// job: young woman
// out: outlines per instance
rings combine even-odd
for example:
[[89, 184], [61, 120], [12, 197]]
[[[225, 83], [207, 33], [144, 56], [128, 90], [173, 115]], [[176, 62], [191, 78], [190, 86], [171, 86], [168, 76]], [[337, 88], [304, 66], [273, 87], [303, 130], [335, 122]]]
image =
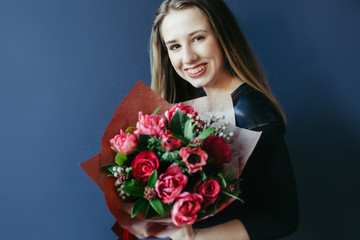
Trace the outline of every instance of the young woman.
[[236, 201], [218, 214], [184, 229], [169, 237], [173, 239], [225, 239], [275, 239], [288, 235], [296, 230], [298, 223], [298, 208], [296, 186], [286, 144], [284, 140], [285, 124], [285, 116], [270, 89], [252, 51], [250, 49], [232, 13], [222, 0], [165, 0], [161, 5], [154, 19], [151, 38], [151, 52], [152, 88], [170, 102], [177, 102], [203, 95], [212, 95], [220, 93], [227, 93], [232, 95], [237, 126], [262, 132], [261, 137], [242, 174], [244, 180], [241, 184], [242, 192], [241, 196], [245, 201], [245, 205]]

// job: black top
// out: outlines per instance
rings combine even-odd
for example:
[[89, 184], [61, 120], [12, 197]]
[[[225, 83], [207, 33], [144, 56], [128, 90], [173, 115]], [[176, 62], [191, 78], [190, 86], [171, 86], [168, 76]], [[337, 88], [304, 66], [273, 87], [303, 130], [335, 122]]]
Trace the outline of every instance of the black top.
[[238, 195], [246, 202], [243, 204], [237, 201], [235, 201], [219, 213], [212, 217], [194, 224], [193, 228], [206, 228], [232, 220], [236, 219], [240, 219], [244, 225], [249, 235], [251, 240], [276, 239], [288, 235], [296, 230], [299, 218], [298, 208], [297, 191], [292, 168], [286, 144], [284, 138], [285, 126], [280, 114], [270, 100], [261, 93], [244, 83], [232, 93], [236, 120], [236, 126], [262, 132], [261, 136], [241, 175], [242, 181], [240, 187], [242, 194]]

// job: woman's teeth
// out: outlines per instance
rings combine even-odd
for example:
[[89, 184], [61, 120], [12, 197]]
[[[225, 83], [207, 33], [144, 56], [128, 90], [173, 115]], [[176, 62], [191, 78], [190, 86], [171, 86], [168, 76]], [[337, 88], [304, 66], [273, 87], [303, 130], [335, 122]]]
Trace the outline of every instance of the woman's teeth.
[[192, 74], [196, 74], [203, 70], [205, 67], [205, 65], [203, 65], [197, 68], [189, 69], [187, 71]]

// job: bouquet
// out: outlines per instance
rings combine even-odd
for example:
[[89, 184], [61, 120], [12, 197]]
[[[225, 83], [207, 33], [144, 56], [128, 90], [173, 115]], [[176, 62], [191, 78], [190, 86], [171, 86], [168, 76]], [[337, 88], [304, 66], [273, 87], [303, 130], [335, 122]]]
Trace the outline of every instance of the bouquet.
[[[109, 208], [122, 230], [122, 235], [126, 240], [127, 230], [140, 237], [166, 237], [179, 227], [192, 224], [219, 212], [234, 200], [242, 201], [237, 195], [241, 192], [239, 188], [239, 176], [259, 137], [258, 133], [235, 127], [232, 103], [230, 97], [212, 98], [206, 97], [172, 106], [146, 86], [140, 81], [121, 103], [102, 140], [102, 150], [100, 154], [81, 164], [84, 169], [103, 191]], [[209, 111], [220, 115], [208, 115]], [[224, 103], [219, 103], [219, 99], [224, 99]], [[155, 112], [148, 110], [156, 108]], [[148, 102], [145, 98], [150, 98]]]

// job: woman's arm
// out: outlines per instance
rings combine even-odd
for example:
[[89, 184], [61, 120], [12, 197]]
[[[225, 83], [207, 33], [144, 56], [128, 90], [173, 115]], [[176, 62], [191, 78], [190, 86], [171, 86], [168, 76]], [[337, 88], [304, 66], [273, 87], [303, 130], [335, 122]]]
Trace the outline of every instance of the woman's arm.
[[193, 230], [191, 226], [185, 227], [180, 230], [174, 234], [169, 237], [173, 240], [217, 240], [221, 239], [232, 240], [249, 240], [248, 234], [244, 226], [240, 220], [233, 220], [231, 221], [217, 225], [213, 227], [202, 229], [195, 229]]

